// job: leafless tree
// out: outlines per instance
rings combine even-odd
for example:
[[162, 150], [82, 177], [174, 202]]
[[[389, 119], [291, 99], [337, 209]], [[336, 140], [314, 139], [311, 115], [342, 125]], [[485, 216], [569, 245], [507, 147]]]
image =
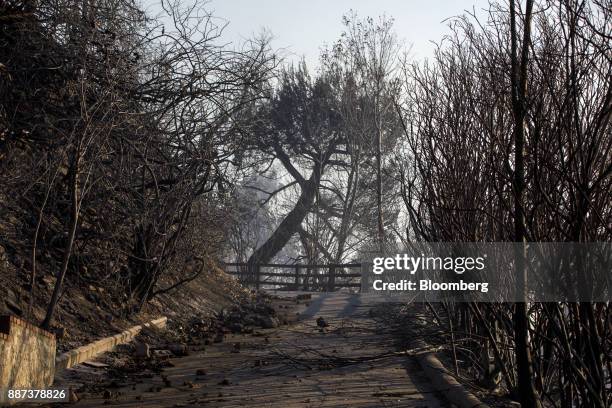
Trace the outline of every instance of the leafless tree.
[[[404, 119], [405, 149], [400, 150], [397, 159], [402, 196], [414, 238], [435, 241], [563, 241], [578, 242], [609, 241], [610, 208], [603, 197], [610, 194], [610, 74], [609, 39], [604, 35], [611, 11], [599, 2], [534, 2], [521, 10], [517, 2], [492, 4], [487, 23], [468, 15], [451, 22], [452, 33], [440, 45], [432, 62], [405, 67], [406, 100], [398, 107]], [[455, 328], [464, 331], [467, 339], [486, 338], [485, 359], [481, 360], [482, 344], [478, 340], [466, 355], [479, 370], [484, 384], [497, 387], [499, 373], [507, 390], [525, 406], [554, 405], [606, 406], [610, 399], [601, 384], [609, 383], [609, 332], [603, 329], [608, 323], [607, 304], [580, 303], [456, 304], [443, 305]]]

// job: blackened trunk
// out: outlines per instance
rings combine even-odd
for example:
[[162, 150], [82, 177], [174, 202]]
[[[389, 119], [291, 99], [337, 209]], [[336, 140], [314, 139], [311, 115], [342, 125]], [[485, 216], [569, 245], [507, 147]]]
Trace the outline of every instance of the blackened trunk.
[[510, 0], [511, 44], [511, 81], [512, 105], [514, 120], [514, 157], [515, 167], [513, 177], [512, 186], [514, 197], [514, 240], [517, 244], [515, 255], [515, 268], [517, 284], [517, 290], [520, 301], [515, 304], [513, 316], [515, 349], [517, 365], [519, 399], [523, 408], [541, 408], [541, 403], [534, 386], [531, 352], [529, 345], [529, 319], [525, 293], [527, 276], [526, 271], [526, 246], [527, 238], [525, 222], [524, 192], [526, 183], [524, 160], [525, 152], [525, 130], [527, 82], [527, 68], [529, 49], [533, 0], [527, 0], [523, 31], [523, 37], [519, 63], [518, 54], [519, 48], [517, 34], [516, 9], [515, 0]]
[[297, 233], [302, 222], [308, 213], [314, 201], [320, 178], [320, 171], [315, 170], [315, 174], [313, 174], [309, 180], [302, 185], [302, 192], [294, 208], [290, 211], [267, 241], [252, 254], [248, 261], [248, 265], [255, 265], [269, 262], [287, 243], [292, 236]]

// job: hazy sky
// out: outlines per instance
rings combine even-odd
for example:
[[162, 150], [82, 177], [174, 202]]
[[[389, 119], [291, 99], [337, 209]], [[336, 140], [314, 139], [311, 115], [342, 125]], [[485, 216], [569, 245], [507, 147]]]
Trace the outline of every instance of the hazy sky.
[[[287, 48], [287, 54], [292, 60], [297, 60], [304, 56], [309, 65], [317, 64], [320, 47], [325, 44], [331, 44], [338, 38], [342, 30], [341, 17], [351, 9], [357, 12], [360, 17], [370, 16], [375, 17], [385, 14], [395, 19], [395, 32], [411, 49], [411, 55], [418, 59], [431, 55], [433, 48], [430, 40], [439, 41], [448, 30], [445, 19], [462, 14], [466, 10], [476, 9], [477, 13], [488, 5], [488, 0], [210, 0], [204, 7], [218, 17], [229, 22], [223, 36], [226, 42], [238, 42], [247, 37], [251, 37], [266, 28], [274, 35], [273, 48]], [[157, 13], [159, 0], [141, 0], [147, 9], [153, 14]], [[184, 0], [189, 3], [194, 0]]]

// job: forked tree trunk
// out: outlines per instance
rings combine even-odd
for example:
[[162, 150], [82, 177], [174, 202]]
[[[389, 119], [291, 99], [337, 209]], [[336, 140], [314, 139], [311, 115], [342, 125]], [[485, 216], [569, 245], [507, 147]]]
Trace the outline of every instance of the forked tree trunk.
[[318, 175], [314, 173], [311, 177], [302, 187], [301, 194], [295, 206], [287, 215], [265, 243], [256, 250], [250, 257], [248, 261], [248, 265], [255, 265], [269, 262], [287, 243], [292, 236], [298, 232], [302, 222], [308, 213], [313, 203], [319, 183], [320, 175], [320, 171], [317, 171]]
[[[301, 192], [300, 196], [294, 207], [286, 216], [280, 224], [264, 244], [254, 251], [247, 262], [248, 266], [249, 272], [253, 272], [258, 264], [268, 263], [275, 255], [283, 249], [293, 235], [299, 232], [302, 223], [313, 205], [320, 183], [324, 169], [328, 161], [336, 147], [336, 143], [331, 143], [318, 162], [315, 163], [311, 174], [308, 180], [303, 180], [300, 182]], [[288, 156], [280, 147], [274, 146], [279, 159], [290, 173], [297, 173], [297, 171], [291, 164]], [[296, 180], [302, 176], [296, 174]]]

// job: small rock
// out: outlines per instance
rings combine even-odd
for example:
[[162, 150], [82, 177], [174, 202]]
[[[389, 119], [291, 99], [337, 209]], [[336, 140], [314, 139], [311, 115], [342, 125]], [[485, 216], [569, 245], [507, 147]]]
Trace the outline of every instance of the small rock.
[[174, 355], [179, 357], [183, 356], [187, 356], [189, 353], [187, 346], [183, 344], [173, 344], [168, 347], [168, 348]]
[[242, 319], [242, 315], [238, 312], [233, 312], [229, 315], [228, 320], [232, 322], [237, 322], [241, 320]]
[[277, 318], [273, 316], [267, 315], [265, 315], [260, 318], [260, 323], [262, 327], [263, 328], [267, 329], [276, 328], [279, 326], [279, 322]]
[[255, 311], [260, 314], [273, 316], [276, 314], [276, 310], [271, 306], [267, 304], [259, 304], [255, 306]]
[[257, 316], [252, 314], [247, 314], [242, 321], [244, 325], [255, 325], [258, 320]]
[[139, 358], [150, 358], [151, 354], [150, 350], [150, 346], [146, 343], [142, 342], [137, 342], [135, 345], [134, 357]]
[[171, 357], [173, 354], [170, 350], [164, 349], [160, 349], [162, 350], [153, 350], [153, 355], [157, 358], [161, 360], [165, 360]]

